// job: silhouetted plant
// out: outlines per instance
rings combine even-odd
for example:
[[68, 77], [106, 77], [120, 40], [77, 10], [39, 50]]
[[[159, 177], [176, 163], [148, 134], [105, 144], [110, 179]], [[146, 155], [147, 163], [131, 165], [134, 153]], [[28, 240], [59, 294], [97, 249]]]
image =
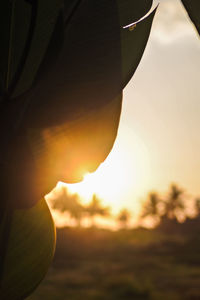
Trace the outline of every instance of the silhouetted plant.
[[148, 198], [144, 205], [141, 216], [141, 218], [144, 218], [148, 216], [155, 217], [160, 216], [160, 210], [159, 205], [162, 201], [159, 195], [155, 192], [151, 192], [150, 194], [149, 192]]
[[198, 218], [200, 215], [200, 198], [197, 198], [193, 201], [195, 201], [195, 210]]
[[129, 210], [127, 209], [122, 209], [119, 213], [117, 217], [118, 222], [119, 222], [121, 227], [123, 228], [127, 228], [128, 223], [131, 217], [131, 214]]
[[76, 220], [78, 226], [80, 226], [82, 217], [85, 210], [83, 206], [82, 204], [81, 206], [80, 200], [78, 194], [72, 194], [68, 193], [67, 189], [68, 188], [62, 187], [60, 191], [57, 195], [57, 197], [52, 200], [51, 203], [52, 208], [58, 210], [62, 212], [66, 212], [65, 211], [69, 212], [70, 216]]
[[103, 207], [101, 204], [101, 200], [95, 195], [97, 194], [93, 194], [93, 195], [92, 199], [90, 203], [85, 209], [86, 213], [87, 212], [91, 219], [91, 225], [94, 226], [95, 226], [95, 216], [99, 215], [102, 216], [108, 216], [110, 213], [110, 208], [108, 207]]
[[[2, 189], [8, 188], [2, 200], [6, 202], [0, 220], [0, 251], [3, 268], [0, 277], [0, 298], [16, 300], [25, 298], [36, 287], [43, 277], [53, 256], [55, 244], [54, 226], [45, 200], [39, 200], [54, 187], [59, 180], [74, 182], [82, 179], [82, 170], [94, 171], [106, 158], [113, 146], [117, 133], [120, 116], [123, 90], [136, 70], [144, 51], [150, 32], [151, 26], [157, 7], [154, 2], [148, 1], [95, 1], [68, 1], [49, 0], [45, 1], [12, 1], [2, 0], [1, 4], [2, 30], [0, 37], [0, 94], [1, 104], [0, 117]], [[181, 0], [199, 33], [199, 0]], [[78, 200], [78, 196], [74, 196], [69, 200], [67, 209], [77, 221], [81, 215], [82, 207]], [[179, 198], [174, 195], [166, 208], [167, 215], [175, 218], [175, 210], [183, 208]], [[138, 26], [134, 26], [138, 21], [142, 23]], [[33, 256], [36, 260], [27, 260]], [[20, 248], [21, 261], [18, 257]], [[63, 202], [60, 208], [64, 208]], [[85, 22], [89, 18], [90, 22]], [[151, 14], [146, 13], [150, 10]]]
[[178, 213], [186, 211], [185, 210], [184, 197], [184, 193], [182, 189], [177, 186], [176, 184], [172, 184], [170, 188], [169, 194], [165, 201], [164, 202], [164, 214], [163, 216], [168, 218], [171, 219], [177, 219], [177, 217]]

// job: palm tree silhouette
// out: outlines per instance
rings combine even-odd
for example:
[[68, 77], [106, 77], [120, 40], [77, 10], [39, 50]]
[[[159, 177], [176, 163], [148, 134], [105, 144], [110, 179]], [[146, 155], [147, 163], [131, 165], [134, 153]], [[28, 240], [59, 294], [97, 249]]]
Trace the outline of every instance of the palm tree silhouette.
[[119, 213], [117, 217], [117, 219], [119, 222], [122, 228], [127, 228], [128, 222], [130, 219], [131, 215], [129, 211], [130, 210], [123, 208], [125, 209], [122, 209]]
[[176, 185], [177, 184], [172, 184], [170, 188], [169, 194], [165, 202], [164, 201], [165, 207], [165, 211], [164, 216], [171, 219], [177, 219], [177, 213], [185, 210], [185, 207], [183, 195], [184, 194], [183, 190]]
[[79, 196], [77, 195], [79, 194], [72, 194], [68, 193], [67, 188], [63, 186], [57, 195], [51, 202], [51, 204], [52, 208], [58, 210], [62, 212], [68, 211], [71, 217], [72, 218], [76, 220], [77, 226], [80, 226], [83, 213], [85, 210], [83, 206], [81, 205]]
[[93, 195], [92, 199], [90, 203], [86, 208], [86, 211], [89, 215], [91, 219], [91, 226], [94, 227], [95, 225], [95, 217], [96, 215], [107, 216], [109, 215], [109, 212], [110, 208], [108, 207], [102, 207], [101, 202], [101, 200], [96, 196], [98, 195], [94, 194]]
[[195, 199], [195, 210], [198, 218], [200, 215], [200, 198], [196, 198], [198, 199]]
[[160, 204], [162, 200], [161, 200], [159, 195], [155, 192], [150, 192], [152, 193], [149, 193], [147, 202], [145, 204], [142, 213], [141, 218], [146, 218], [144, 217], [150, 216], [155, 217], [160, 216], [159, 204]]

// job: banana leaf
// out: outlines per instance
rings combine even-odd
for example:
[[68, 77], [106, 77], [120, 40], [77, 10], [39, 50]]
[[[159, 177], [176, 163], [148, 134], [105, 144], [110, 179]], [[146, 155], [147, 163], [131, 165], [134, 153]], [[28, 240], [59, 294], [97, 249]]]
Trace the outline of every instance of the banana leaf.
[[[33, 58], [36, 44], [40, 50], [40, 43], [33, 43], [30, 47], [26, 62], [30, 69], [30, 74], [34, 74], [31, 63], [38, 66], [38, 72], [31, 88], [19, 96], [15, 97], [8, 101], [1, 102], [1, 116], [0, 127], [5, 129], [0, 131], [0, 135], [3, 146], [0, 153], [2, 161], [6, 162], [8, 170], [17, 180], [20, 192], [20, 182], [25, 182], [34, 197], [30, 197], [27, 192], [23, 195], [19, 194], [16, 201], [18, 207], [23, 207], [25, 201], [29, 207], [55, 186], [58, 180], [73, 182], [81, 179], [84, 173], [94, 171], [105, 159], [112, 148], [117, 132], [121, 110], [122, 91], [134, 73], [140, 61], [148, 39], [154, 15], [153, 13], [141, 22], [132, 30], [123, 28], [124, 25], [137, 20], [147, 13], [153, 2], [149, 0], [105, 1], [94, 2], [89, 0], [74, 1], [74, 6], [66, 5], [62, 15], [60, 14], [54, 27], [49, 43], [41, 64], [32, 59], [28, 60], [28, 56]], [[39, 22], [38, 29], [34, 29], [34, 34], [39, 36], [38, 31], [44, 30], [45, 23]], [[26, 66], [21, 74], [21, 81], [25, 73]], [[38, 197], [34, 191], [35, 186]]]
[[96, 2], [89, 0], [65, 2], [64, 6], [60, 0], [30, 1], [2, 1], [0, 13], [2, 24], [0, 31], [1, 40], [0, 57], [0, 135], [1, 142], [0, 157], [1, 184], [0, 221], [0, 298], [17, 300], [26, 297], [44, 276], [53, 254], [55, 242], [54, 228], [48, 208], [44, 200], [39, 201], [43, 195], [51, 190], [58, 180], [73, 182], [81, 179], [84, 173], [94, 171], [105, 159], [112, 148], [117, 132], [120, 117], [122, 100], [122, 91], [136, 70], [145, 48], [153, 21], [154, 13], [130, 30], [122, 27], [128, 23], [136, 21], [150, 10], [152, 1], [148, 0], [136, 1], [104, 0]]
[[[131, 21], [136, 20], [146, 13], [151, 6], [151, 1], [142, 1], [138, 6], [137, 1], [127, 1], [127, 7], [122, 2], [110, 1], [99, 1], [98, 4], [91, 1], [83, 1], [83, 3], [74, 14], [70, 24], [65, 25], [64, 43], [59, 57], [51, 69], [49, 69], [48, 59], [44, 60], [34, 87], [30, 92], [28, 97], [29, 101], [22, 124], [26, 128], [33, 155], [40, 168], [40, 174], [49, 174], [49, 180], [54, 177], [55, 183], [59, 180], [71, 182], [79, 181], [85, 173], [94, 171], [105, 159], [112, 148], [117, 132], [121, 110], [121, 92], [135, 72], [143, 53], [148, 39], [154, 15], [154, 12], [145, 20], [138, 24], [134, 30], [123, 29], [123, 25]], [[54, 42], [53, 38], [50, 43], [49, 50]], [[127, 11], [133, 11], [132, 17]]]
[[[13, 210], [8, 219], [5, 217], [0, 227], [0, 243], [1, 247], [0, 252], [1, 252], [0, 263], [0, 300], [6, 300], [10, 299], [15, 300], [21, 300], [28, 296], [42, 280], [46, 273], [53, 256], [55, 248], [55, 230], [52, 218], [48, 207], [44, 199], [39, 201], [36, 205], [29, 209]], [[6, 237], [3, 234], [9, 225], [9, 232]]]
[[30, 88], [32, 84], [43, 58], [47, 48], [61, 9], [61, 0], [52, 0], [34, 1], [14, 0], [12, 1], [2, 0], [0, 7], [0, 17], [1, 21], [0, 32], [1, 41], [0, 54], [0, 63], [1, 77], [0, 81], [1, 93], [8, 98], [17, 97], [15, 96], [20, 95]]

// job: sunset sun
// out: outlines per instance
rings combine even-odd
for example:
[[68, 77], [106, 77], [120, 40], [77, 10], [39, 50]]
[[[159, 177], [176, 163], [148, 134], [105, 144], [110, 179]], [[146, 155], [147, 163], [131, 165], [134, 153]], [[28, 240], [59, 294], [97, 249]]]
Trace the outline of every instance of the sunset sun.
[[[83, 181], [79, 182], [80, 183], [71, 184], [60, 182], [58, 183], [58, 187], [65, 185], [68, 190], [72, 194], [76, 193], [80, 196], [81, 202], [88, 203], [95, 193], [101, 200], [102, 204], [110, 206], [113, 212], [117, 212], [126, 205], [135, 209], [137, 206], [136, 199], [133, 199], [132, 195], [133, 191], [136, 192], [140, 186], [140, 182], [144, 184], [145, 180], [144, 175], [148, 173], [148, 153], [144, 145], [127, 127], [121, 124], [116, 142], [111, 152], [107, 158], [94, 173], [85, 173]], [[126, 147], [128, 143], [130, 147]]]
[[[127, 86], [123, 92], [123, 102], [118, 134], [111, 152], [107, 157], [93, 173], [88, 172], [91, 168], [86, 163], [81, 171], [85, 170], [83, 181], [76, 183], [67, 183], [67, 177], [70, 172], [70, 159], [66, 160], [63, 176], [57, 186], [59, 188], [64, 186], [71, 195], [77, 194], [81, 203], [86, 206], [90, 202], [94, 194], [100, 199], [102, 205], [110, 207], [113, 214], [117, 214], [121, 209], [126, 208], [131, 211], [136, 219], [141, 212], [142, 204], [150, 191], [157, 191], [163, 194], [170, 182], [177, 182], [184, 185], [193, 194], [199, 194], [199, 96], [199, 87], [198, 83], [199, 67], [198, 61], [199, 55], [199, 40], [182, 6], [178, 1], [164, 1], [153, 23], [152, 34], [141, 62], [133, 79]], [[101, 130], [100, 135], [105, 134], [105, 124], [100, 117], [99, 122]], [[172, 67], [177, 70], [181, 70], [180, 75], [172, 71]], [[91, 146], [95, 141], [95, 134], [91, 139]], [[179, 52], [178, 59], [174, 55]], [[191, 82], [191, 76], [194, 72], [193, 80]], [[98, 145], [95, 149], [102, 150]], [[90, 161], [90, 154], [87, 159]], [[185, 43], [189, 39], [190, 43]], [[191, 94], [191, 90], [196, 92]], [[184, 60], [184, 69], [182, 63]], [[60, 147], [64, 149], [61, 143]]]

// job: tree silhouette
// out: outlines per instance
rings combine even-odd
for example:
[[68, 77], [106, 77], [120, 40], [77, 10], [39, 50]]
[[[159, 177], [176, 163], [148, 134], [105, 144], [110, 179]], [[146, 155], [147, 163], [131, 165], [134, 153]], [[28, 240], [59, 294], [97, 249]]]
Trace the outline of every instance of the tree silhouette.
[[195, 201], [195, 210], [198, 218], [200, 215], [200, 198], [196, 198]]
[[95, 195], [97, 194], [93, 194], [92, 200], [91, 201], [89, 205], [85, 209], [89, 216], [90, 216], [91, 220], [91, 225], [94, 226], [95, 226], [95, 217], [96, 215], [107, 216], [109, 215], [109, 212], [110, 208], [108, 207], [102, 207], [101, 202], [101, 200]]
[[185, 209], [183, 194], [184, 194], [183, 190], [176, 185], [177, 184], [172, 184], [170, 188], [169, 194], [167, 198], [164, 203], [165, 207], [165, 210], [164, 217], [166, 217], [170, 219], [177, 219], [177, 215], [179, 212], [183, 212]]
[[51, 202], [51, 204], [52, 208], [58, 210], [62, 212], [68, 211], [71, 217], [72, 218], [76, 220], [78, 226], [80, 226], [83, 213], [85, 211], [84, 207], [80, 204], [80, 200], [78, 194], [72, 194], [68, 193], [67, 188], [63, 187], [62, 187], [60, 191], [57, 195]]
[[159, 205], [162, 201], [159, 195], [155, 192], [150, 192], [148, 196], [147, 202], [145, 202], [142, 213], [141, 218], [144, 218], [148, 216], [155, 217], [160, 216], [160, 212]]
[[119, 222], [122, 228], [127, 228], [128, 222], [130, 219], [131, 215], [129, 211], [129, 210], [126, 209], [122, 209], [119, 213], [117, 217], [117, 219]]

